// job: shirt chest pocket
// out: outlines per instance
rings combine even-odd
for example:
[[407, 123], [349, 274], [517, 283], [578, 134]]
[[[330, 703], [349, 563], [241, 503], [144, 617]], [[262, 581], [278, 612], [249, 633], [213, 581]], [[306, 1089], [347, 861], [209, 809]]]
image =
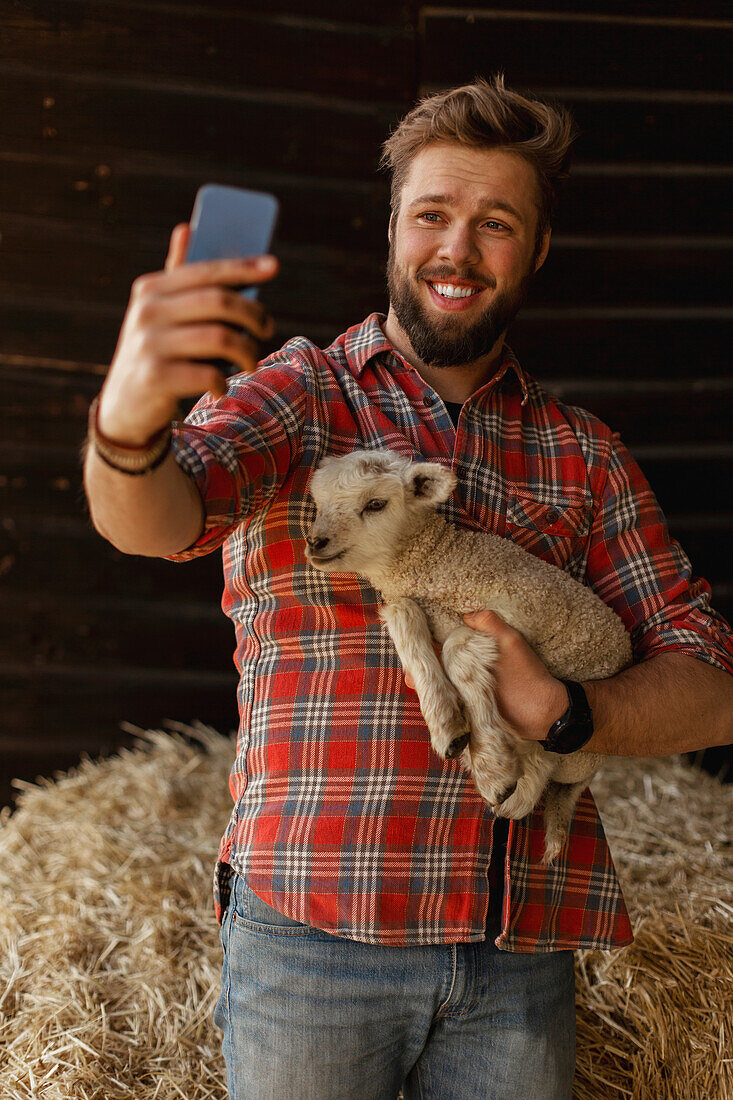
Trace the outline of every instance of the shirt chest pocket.
[[515, 492], [508, 496], [506, 516], [506, 536], [522, 548], [547, 561], [576, 575], [582, 570], [587, 540], [590, 533], [592, 521], [592, 511], [584, 499], [561, 498], [543, 499], [534, 494]]

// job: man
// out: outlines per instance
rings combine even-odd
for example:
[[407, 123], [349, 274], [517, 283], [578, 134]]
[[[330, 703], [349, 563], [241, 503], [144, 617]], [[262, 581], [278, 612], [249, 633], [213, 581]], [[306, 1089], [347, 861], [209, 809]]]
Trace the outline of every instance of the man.
[[[307, 492], [310, 474], [323, 456], [382, 445], [454, 468], [460, 483], [445, 512], [455, 523], [500, 533], [587, 582], [622, 616], [633, 638], [635, 665], [609, 680], [569, 688], [551, 676], [519, 634], [488, 610], [466, 620], [500, 641], [496, 681], [500, 709], [520, 736], [553, 742], [558, 726], [587, 750], [622, 755], [664, 755], [733, 741], [733, 638], [667, 527], [645, 479], [617, 436], [588, 413], [560, 404], [523, 371], [503, 338], [549, 248], [555, 184], [566, 164], [573, 133], [567, 112], [507, 90], [500, 76], [421, 101], [385, 143], [385, 159], [394, 171], [388, 257], [389, 314], [373, 313], [322, 350], [299, 337], [257, 366], [254, 343], [226, 326], [243, 325], [258, 339], [273, 333], [266, 311], [226, 289], [271, 278], [276, 269], [238, 260], [182, 266], [189, 227], [176, 226], [165, 270], [136, 280], [111, 369], [92, 413], [84, 479], [96, 528], [122, 551], [185, 560], [223, 545], [225, 609], [236, 625], [241, 729], [229, 784], [235, 805], [220, 847], [214, 890], [225, 962], [217, 1011], [232, 1100], [291, 1096], [303, 1100], [412, 1098], [520, 1100], [570, 1097], [575, 1057], [574, 949], [627, 945], [631, 928], [593, 799], [582, 795], [567, 844], [553, 867], [542, 866], [542, 810], [519, 822], [496, 822], [460, 765], [432, 754], [426, 727], [377, 612], [377, 593], [355, 577], [321, 574], [307, 566], [302, 547], [314, 511]], [[179, 396], [210, 390], [184, 424], [169, 428]], [[244, 371], [226, 384], [218, 372], [194, 361], [227, 355]], [[584, 691], [593, 717], [582, 722], [568, 701]]]

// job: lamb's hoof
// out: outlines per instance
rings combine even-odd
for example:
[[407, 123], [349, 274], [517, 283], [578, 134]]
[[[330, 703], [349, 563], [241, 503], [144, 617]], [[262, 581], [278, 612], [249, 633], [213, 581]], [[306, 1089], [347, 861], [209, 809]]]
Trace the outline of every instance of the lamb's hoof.
[[445, 759], [452, 759], [460, 755], [469, 743], [470, 738], [470, 734], [468, 732], [450, 742], [445, 752]]
[[517, 786], [517, 782], [507, 787], [497, 799], [494, 805], [494, 811], [496, 815], [499, 809], [515, 791]]
[[564, 845], [566, 837], [554, 837], [550, 838], [546, 836], [545, 841], [545, 847], [543, 855], [541, 859], [542, 864], [546, 866], [551, 866], [557, 858]]

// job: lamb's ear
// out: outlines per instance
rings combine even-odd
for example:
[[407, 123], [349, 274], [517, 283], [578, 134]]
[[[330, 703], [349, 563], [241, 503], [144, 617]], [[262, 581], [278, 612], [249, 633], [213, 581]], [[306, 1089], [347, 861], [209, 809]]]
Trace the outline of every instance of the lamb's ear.
[[410, 466], [407, 475], [407, 488], [418, 501], [434, 507], [448, 499], [457, 484], [457, 477], [453, 472], [436, 463], [415, 463]]

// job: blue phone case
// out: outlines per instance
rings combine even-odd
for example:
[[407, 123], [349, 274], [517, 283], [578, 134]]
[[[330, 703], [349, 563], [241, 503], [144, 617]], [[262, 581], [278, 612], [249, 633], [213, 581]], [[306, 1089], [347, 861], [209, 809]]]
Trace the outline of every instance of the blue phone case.
[[[197, 191], [191, 218], [191, 231], [185, 262], [244, 257], [269, 253], [279, 213], [279, 202], [272, 194], [210, 183], [204, 185]], [[240, 372], [239, 366], [224, 359], [211, 360], [227, 377]], [[238, 290], [242, 297], [254, 300], [258, 294], [258, 286], [249, 286]]]

